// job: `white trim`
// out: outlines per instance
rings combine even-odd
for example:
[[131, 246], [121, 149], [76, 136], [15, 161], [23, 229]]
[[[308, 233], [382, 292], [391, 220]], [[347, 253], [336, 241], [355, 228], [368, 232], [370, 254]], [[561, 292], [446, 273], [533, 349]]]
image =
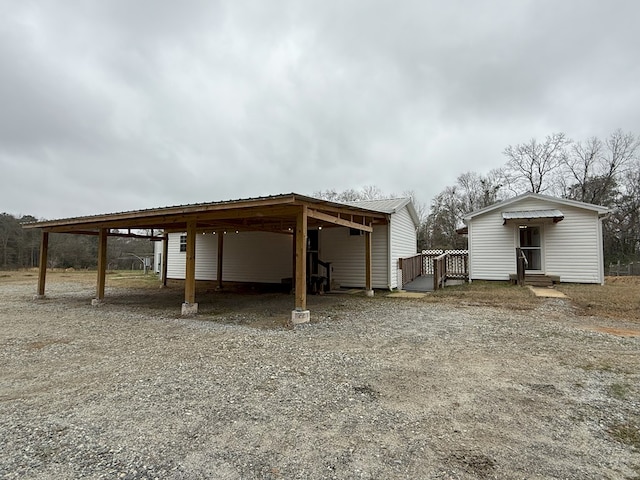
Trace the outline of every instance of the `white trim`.
[[607, 207], [566, 199], [533, 193], [527, 193], [505, 200], [483, 208], [469, 213], [462, 218], [466, 225], [467, 221], [477, 216], [505, 207], [521, 200], [530, 198], [558, 203], [558, 204], [570, 206], [598, 212], [600, 214], [604, 214], [610, 211]]
[[605, 217], [598, 217], [598, 258], [600, 266], [599, 272], [600, 278], [600, 284], [603, 285], [605, 284], [604, 265], [604, 257], [603, 234], [603, 229], [602, 224]]

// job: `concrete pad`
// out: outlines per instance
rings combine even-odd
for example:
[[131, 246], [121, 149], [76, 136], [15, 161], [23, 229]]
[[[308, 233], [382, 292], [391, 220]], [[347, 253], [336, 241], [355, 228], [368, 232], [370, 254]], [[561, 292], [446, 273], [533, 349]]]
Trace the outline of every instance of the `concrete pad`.
[[537, 297], [554, 298], [569, 298], [565, 294], [552, 288], [539, 287], [527, 286]]
[[198, 303], [183, 303], [182, 306], [181, 315], [184, 316], [193, 316], [197, 314], [198, 312]]
[[45, 300], [46, 298], [46, 296], [45, 295], [41, 295], [37, 294], [33, 296], [33, 300]]
[[295, 325], [306, 323], [309, 323], [310, 319], [310, 311], [308, 310], [294, 310], [292, 311], [291, 320], [292, 324]]
[[422, 298], [426, 297], [427, 293], [410, 292], [402, 291], [400, 292], [394, 292], [386, 295], [387, 297], [396, 298]]
[[91, 305], [95, 307], [96, 307], [100, 306], [104, 304], [104, 300], [103, 299], [93, 298], [91, 301]]
[[366, 290], [365, 293], [366, 296], [369, 297], [373, 297], [374, 295], [374, 290]]

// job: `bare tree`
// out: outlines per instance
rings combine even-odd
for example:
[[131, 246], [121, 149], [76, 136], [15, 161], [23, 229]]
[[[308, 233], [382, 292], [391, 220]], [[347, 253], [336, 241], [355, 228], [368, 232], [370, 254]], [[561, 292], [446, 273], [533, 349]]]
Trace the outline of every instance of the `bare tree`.
[[517, 194], [526, 191], [537, 193], [541, 193], [547, 190], [551, 185], [550, 177], [564, 161], [567, 147], [571, 142], [564, 133], [554, 133], [546, 137], [543, 143], [533, 138], [527, 143], [508, 146], [502, 153], [508, 158], [507, 165], [507, 172], [510, 186]]
[[605, 205], [609, 206], [613, 203], [617, 187], [623, 174], [628, 171], [637, 155], [640, 145], [640, 139], [631, 133], [624, 133], [618, 129], [604, 142], [594, 136], [585, 142], [578, 142], [574, 143], [563, 161], [564, 167], [569, 175], [562, 176], [564, 196], [589, 203]]
[[466, 248], [466, 238], [458, 234], [456, 230], [461, 224], [461, 220], [464, 213], [464, 207], [458, 192], [458, 186], [448, 186], [434, 198], [426, 224], [426, 247], [422, 248], [455, 249]]
[[347, 189], [339, 192], [334, 189], [329, 189], [322, 191], [317, 191], [313, 193], [314, 197], [332, 201], [347, 202], [352, 201], [375, 200], [389, 197], [377, 186], [373, 185], [366, 185], [359, 190], [351, 189]]
[[334, 201], [343, 202], [364, 200], [365, 199], [363, 191], [358, 191], [354, 189], [349, 189], [339, 192], [334, 189], [328, 189], [324, 191], [317, 191], [313, 193], [313, 197], [319, 198], [330, 201]]
[[372, 185], [365, 185], [361, 190], [361, 195], [363, 200], [374, 200], [384, 198], [385, 196], [382, 190], [378, 186]]
[[473, 172], [466, 172], [458, 176], [457, 181], [457, 195], [461, 202], [461, 209], [464, 214], [490, 205], [499, 200], [501, 190], [504, 185], [504, 175], [501, 169], [494, 169], [486, 176]]

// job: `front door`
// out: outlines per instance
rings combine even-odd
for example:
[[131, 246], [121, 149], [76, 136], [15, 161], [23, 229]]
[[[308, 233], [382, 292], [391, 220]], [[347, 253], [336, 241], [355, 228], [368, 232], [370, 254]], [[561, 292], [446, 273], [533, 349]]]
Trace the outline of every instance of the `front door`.
[[543, 268], [542, 263], [542, 226], [521, 226], [519, 229], [519, 239], [520, 247], [527, 260], [526, 272], [535, 273], [542, 273]]

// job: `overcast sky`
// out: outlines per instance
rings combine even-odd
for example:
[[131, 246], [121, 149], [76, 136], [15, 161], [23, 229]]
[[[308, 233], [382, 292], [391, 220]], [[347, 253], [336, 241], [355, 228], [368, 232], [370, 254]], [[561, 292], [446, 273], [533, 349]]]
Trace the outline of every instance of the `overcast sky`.
[[560, 131], [577, 140], [594, 135], [604, 137], [618, 128], [640, 134], [640, 2], [632, 0], [473, 1], [289, 0], [223, 1], [101, 0], [0, 0], [0, 211], [54, 218], [294, 192], [305, 194], [332, 188], [339, 190], [375, 185], [389, 194], [413, 189], [425, 204], [464, 171], [484, 173], [505, 164], [504, 147]]

